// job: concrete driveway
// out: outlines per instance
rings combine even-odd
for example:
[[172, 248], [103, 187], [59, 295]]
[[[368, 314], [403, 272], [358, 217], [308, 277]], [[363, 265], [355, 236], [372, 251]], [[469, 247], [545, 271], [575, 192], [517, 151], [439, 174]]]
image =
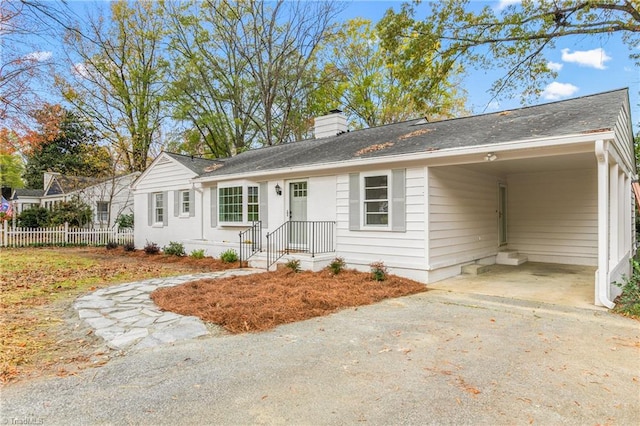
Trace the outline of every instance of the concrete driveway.
[[603, 424], [636, 425], [640, 414], [640, 323], [604, 312], [488, 296], [434, 291], [340, 312], [333, 315], [285, 326], [266, 333], [202, 338], [162, 347], [149, 348], [113, 360], [103, 367], [86, 370], [77, 376], [36, 380], [2, 388], [0, 422], [4, 424], [290, 424], [295, 425], [390, 424]]
[[604, 308], [595, 306], [595, 267], [587, 266], [558, 264], [534, 262], [527, 262], [518, 266], [502, 265], [492, 265], [487, 267], [487, 271], [478, 275], [463, 274], [427, 285], [430, 288], [458, 292], [505, 297], [521, 300], [525, 300], [590, 309], [607, 310]]

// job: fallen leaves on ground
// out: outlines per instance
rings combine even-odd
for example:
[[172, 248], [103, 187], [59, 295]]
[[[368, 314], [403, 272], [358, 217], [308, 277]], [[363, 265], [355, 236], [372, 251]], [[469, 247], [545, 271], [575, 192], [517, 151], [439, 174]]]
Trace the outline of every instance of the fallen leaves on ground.
[[389, 298], [394, 298], [426, 291], [426, 287], [418, 282], [395, 276], [389, 276], [385, 281], [373, 281], [370, 274], [350, 270], [334, 275], [327, 270], [320, 272], [305, 272], [295, 273], [286, 269], [276, 271], [218, 279], [205, 279], [186, 283], [179, 286], [159, 289], [153, 292], [151, 296], [155, 303], [164, 310], [184, 315], [196, 316], [205, 321], [220, 325], [232, 333], [254, 332], [267, 330], [282, 324], [294, 322], [329, 314], [345, 308], [371, 304]]
[[11, 382], [36, 373], [41, 374], [66, 372], [70, 374], [83, 365], [98, 365], [104, 362], [99, 347], [101, 340], [91, 335], [84, 336], [72, 327], [78, 324], [77, 314], [73, 311], [72, 302], [80, 294], [107, 286], [157, 277], [214, 271], [238, 267], [238, 263], [228, 264], [212, 258], [199, 259], [161, 255], [148, 255], [142, 251], [126, 252], [121, 248], [110, 250], [100, 247], [67, 248], [38, 248], [2, 249], [0, 260], [2, 267], [0, 308], [2, 323], [0, 330], [0, 382]]

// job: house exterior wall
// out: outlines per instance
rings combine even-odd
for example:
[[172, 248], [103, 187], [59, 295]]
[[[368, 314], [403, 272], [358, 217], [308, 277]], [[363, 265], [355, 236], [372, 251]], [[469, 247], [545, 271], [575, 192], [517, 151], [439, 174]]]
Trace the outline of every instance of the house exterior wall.
[[593, 169], [571, 170], [508, 175], [508, 246], [527, 256], [532, 261], [596, 266], [598, 253], [597, 176], [595, 166]]
[[429, 281], [434, 282], [460, 273], [461, 266], [482, 259], [491, 264], [498, 249], [498, 177], [473, 171], [457, 166], [449, 167], [432, 167], [428, 169], [428, 223]]
[[[288, 204], [289, 200], [288, 185], [290, 181], [306, 181], [308, 190], [307, 205], [307, 220], [314, 221], [334, 221], [336, 216], [335, 212], [336, 196], [336, 176], [321, 176], [319, 177], [308, 177], [290, 180], [278, 180], [247, 182], [251, 185], [264, 186], [264, 192], [260, 192], [260, 216], [262, 223], [262, 230], [263, 244], [266, 244], [266, 234], [275, 230], [283, 224], [287, 219]], [[204, 207], [203, 221], [204, 225], [202, 238], [185, 241], [185, 247], [192, 249], [204, 249], [208, 256], [218, 257], [224, 251], [231, 249], [237, 252], [239, 243], [239, 233], [248, 228], [249, 224], [241, 224], [235, 225], [221, 224], [216, 220], [212, 221], [212, 215], [217, 213], [217, 208], [212, 210], [212, 198], [216, 193], [217, 186], [205, 186], [202, 192]], [[219, 183], [219, 185], [233, 185], [245, 182], [240, 180]], [[275, 185], [279, 185], [282, 190], [282, 194], [278, 195], [275, 190]], [[262, 199], [266, 194], [266, 202]]]
[[[134, 240], [136, 248], [142, 249], [147, 242], [153, 242], [162, 247], [173, 241], [181, 242], [186, 239], [192, 239], [201, 238], [202, 208], [201, 194], [197, 191], [193, 191], [194, 199], [192, 206], [195, 216], [174, 216], [175, 191], [184, 190], [192, 190], [191, 179], [195, 177], [195, 173], [170, 159], [161, 159], [154, 165], [135, 183], [136, 189], [134, 193]], [[164, 214], [166, 218], [166, 223], [150, 223], [149, 205], [149, 194], [163, 193], [166, 198]]]
[[[94, 226], [99, 227], [110, 227], [114, 226], [117, 219], [120, 215], [133, 213], [133, 205], [134, 203], [133, 194], [128, 188], [139, 174], [131, 174], [106, 181], [77, 192], [80, 200], [90, 206], [93, 210], [94, 222]], [[97, 204], [99, 202], [109, 202], [109, 222], [99, 221]]]
[[[425, 168], [411, 168], [406, 170], [405, 178], [406, 208], [406, 228], [405, 232], [388, 230], [373, 230], [369, 229], [351, 230], [349, 225], [350, 219], [350, 174], [342, 174], [337, 177], [336, 186], [336, 256], [343, 257], [348, 266], [360, 270], [369, 271], [371, 262], [383, 261], [391, 273], [408, 277], [425, 283], [427, 278], [426, 267], [426, 245], [425, 234], [426, 230], [425, 209]], [[390, 171], [382, 169], [374, 172], [386, 173]]]

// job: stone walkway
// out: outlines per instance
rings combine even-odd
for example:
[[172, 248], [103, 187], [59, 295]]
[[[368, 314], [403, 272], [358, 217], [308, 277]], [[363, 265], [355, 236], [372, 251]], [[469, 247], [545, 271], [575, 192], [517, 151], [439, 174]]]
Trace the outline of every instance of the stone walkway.
[[94, 334], [104, 339], [110, 348], [118, 350], [135, 350], [168, 344], [209, 334], [207, 327], [199, 318], [192, 316], [184, 316], [170, 312], [161, 311], [150, 298], [150, 293], [158, 288], [174, 286], [190, 281], [208, 278], [219, 278], [237, 275], [246, 275], [263, 271], [252, 269], [238, 269], [216, 272], [145, 280], [101, 289], [76, 299], [74, 306], [82, 320], [95, 330]]

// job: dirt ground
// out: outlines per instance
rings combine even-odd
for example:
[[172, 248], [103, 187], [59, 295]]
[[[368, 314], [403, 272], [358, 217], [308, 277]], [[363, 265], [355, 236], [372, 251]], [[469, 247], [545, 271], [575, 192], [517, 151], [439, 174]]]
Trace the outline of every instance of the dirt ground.
[[[218, 259], [208, 258], [201, 259], [160, 255], [148, 255], [142, 251], [126, 252], [121, 249], [86, 248], [50, 248], [4, 249], [0, 254], [2, 269], [0, 309], [2, 326], [0, 330], [0, 383], [14, 382], [38, 376], [73, 375], [84, 369], [104, 364], [115, 355], [78, 317], [71, 304], [79, 295], [108, 286], [157, 277], [206, 272], [239, 267], [239, 263], [224, 263]], [[221, 325], [232, 333], [261, 331], [283, 324], [328, 314], [344, 308], [374, 303], [380, 300], [425, 291], [424, 285], [392, 276], [380, 283], [372, 280], [369, 274], [345, 271], [336, 276], [328, 272], [316, 273], [295, 273], [286, 269], [275, 273], [258, 274], [221, 280], [203, 280], [153, 293], [154, 300], [164, 309], [187, 315], [197, 315], [207, 322]]]

